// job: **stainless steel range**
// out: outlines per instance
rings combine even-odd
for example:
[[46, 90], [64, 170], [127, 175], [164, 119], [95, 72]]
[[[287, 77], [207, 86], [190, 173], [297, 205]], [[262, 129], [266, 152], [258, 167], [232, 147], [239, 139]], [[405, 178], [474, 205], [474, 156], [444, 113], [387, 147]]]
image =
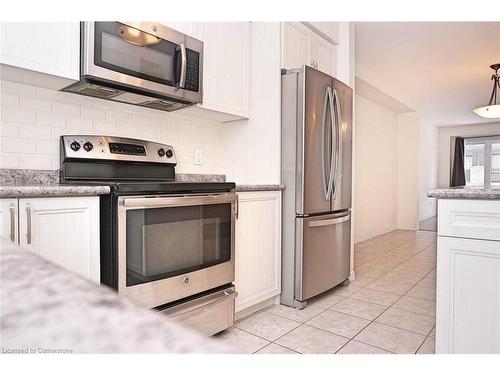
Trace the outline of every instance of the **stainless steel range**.
[[158, 309], [173, 319], [182, 321], [209, 335], [220, 331], [232, 325], [234, 318], [234, 260], [235, 222], [237, 206], [237, 195], [231, 191], [235, 183], [213, 183], [203, 182], [189, 183], [175, 182], [175, 170], [176, 160], [174, 148], [169, 145], [134, 139], [98, 136], [78, 136], [61, 136], [61, 183], [108, 184], [111, 188], [111, 195], [101, 197], [100, 209], [101, 213], [101, 282], [115, 289], [121, 294], [130, 298], [146, 307]]

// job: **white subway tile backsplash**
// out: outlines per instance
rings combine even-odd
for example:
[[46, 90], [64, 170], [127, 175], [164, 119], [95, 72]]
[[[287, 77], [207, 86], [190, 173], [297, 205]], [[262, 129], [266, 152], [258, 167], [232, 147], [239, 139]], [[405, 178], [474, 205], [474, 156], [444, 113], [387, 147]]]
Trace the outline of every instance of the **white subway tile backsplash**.
[[21, 96], [20, 101], [20, 107], [23, 109], [30, 109], [40, 111], [45, 111], [50, 112], [52, 109], [52, 101], [45, 99], [25, 96]]
[[68, 117], [67, 120], [67, 125], [68, 129], [84, 130], [91, 131], [93, 127], [93, 120], [89, 119], [86, 119], [78, 117]]
[[77, 104], [62, 102], [55, 101], [53, 104], [53, 112], [56, 113], [69, 115], [76, 116], [80, 116], [81, 112], [81, 105]]
[[7, 153], [17, 153], [32, 154], [36, 154], [36, 141], [31, 139], [16, 138], [4, 137], [2, 135], [2, 141], [1, 145], [2, 149], [2, 152]]
[[20, 133], [20, 125], [16, 123], [10, 122], [1, 122], [0, 127], [0, 136], [8, 137], [12, 137], [16, 138], [19, 137]]
[[[2, 118], [0, 125], [1, 149], [0, 168], [59, 169], [59, 139], [61, 135], [88, 134], [116, 135], [125, 137], [140, 138], [170, 144], [175, 148], [178, 158], [177, 173], [224, 173], [222, 156], [224, 127], [215, 121], [181, 114], [175, 112], [171, 113], [119, 103], [26, 85], [4, 81], [0, 81], [1, 85], [0, 99]], [[194, 148], [203, 149], [203, 165], [194, 165]]]
[[2, 106], [1, 115], [1, 119], [4, 121], [16, 122], [18, 123], [35, 124], [36, 122], [36, 117], [37, 113], [35, 111], [13, 107]]
[[41, 141], [37, 141], [37, 154], [48, 155], [52, 155], [55, 148], [58, 147], [58, 143], [59, 142], [50, 140], [51, 141], [45, 141], [39, 140]]
[[82, 117], [86, 118], [97, 119], [105, 119], [106, 115], [106, 113], [104, 109], [90, 106], [86, 105], [82, 105], [81, 112]]
[[37, 123], [38, 125], [42, 125], [54, 127], [60, 127], [58, 128], [66, 127], [67, 121], [67, 119], [65, 115], [57, 114], [53, 113], [39, 112], [37, 114]]
[[45, 126], [41, 126], [21, 124], [20, 127], [20, 138], [32, 139], [45, 140], [51, 140], [51, 132], [52, 128]]
[[109, 120], [114, 121], [112, 120], [120, 121], [124, 121], [128, 122], [129, 120], [129, 113], [125, 112], [114, 111], [112, 110], [107, 110], [106, 113], [106, 119]]
[[20, 99], [18, 94], [16, 94], [4, 93], [1, 98], [1, 102], [0, 104], [3, 106], [9, 106], [18, 107], [19, 105]]
[[19, 169], [20, 167], [20, 155], [16, 154], [1, 153], [0, 156], [0, 168], [13, 169]]
[[94, 125], [93, 130], [98, 133], [112, 135], [118, 135], [118, 121], [96, 120], [94, 120]]
[[43, 169], [47, 170], [52, 169], [52, 157], [49, 155], [28, 155], [22, 154], [20, 158], [20, 168], [25, 169]]

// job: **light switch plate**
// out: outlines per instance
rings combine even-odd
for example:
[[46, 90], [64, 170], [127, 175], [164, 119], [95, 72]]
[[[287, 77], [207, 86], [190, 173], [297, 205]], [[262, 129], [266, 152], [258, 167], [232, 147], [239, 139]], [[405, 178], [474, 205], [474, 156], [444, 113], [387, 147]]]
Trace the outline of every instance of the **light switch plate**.
[[202, 150], [200, 149], [195, 149], [194, 154], [194, 164], [197, 165], [201, 165], [202, 163]]

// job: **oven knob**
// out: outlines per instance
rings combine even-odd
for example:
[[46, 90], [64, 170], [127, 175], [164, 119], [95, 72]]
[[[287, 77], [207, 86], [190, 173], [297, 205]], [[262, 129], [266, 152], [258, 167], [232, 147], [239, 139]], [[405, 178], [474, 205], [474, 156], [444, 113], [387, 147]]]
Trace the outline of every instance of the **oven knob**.
[[79, 150], [81, 146], [80, 145], [77, 141], [75, 141], [70, 144], [70, 148], [74, 151], [78, 151]]
[[85, 144], [84, 142], [83, 148], [86, 149], [84, 150], [88, 152], [92, 150], [93, 148], [93, 147], [92, 143], [88, 142], [86, 142]]
[[161, 157], [163, 157], [166, 153], [164, 149], [162, 148], [161, 147], [158, 151], [158, 155]]
[[166, 154], [167, 158], [171, 158], [173, 155], [173, 151], [170, 149], [169, 148], [166, 152]]
[[182, 280], [182, 281], [184, 284], [188, 284], [190, 281], [190, 280], [188, 276], [185, 276]]

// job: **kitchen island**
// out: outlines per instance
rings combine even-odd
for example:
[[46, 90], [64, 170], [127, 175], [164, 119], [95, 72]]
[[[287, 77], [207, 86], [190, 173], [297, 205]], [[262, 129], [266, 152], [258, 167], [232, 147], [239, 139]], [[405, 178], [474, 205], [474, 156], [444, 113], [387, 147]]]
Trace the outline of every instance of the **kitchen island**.
[[195, 332], [168, 320], [159, 313], [139, 307], [106, 287], [92, 283], [20, 247], [3, 241], [0, 245], [1, 275], [1, 328], [2, 334], [1, 353], [154, 353], [227, 353], [232, 350], [212, 339], [203, 337]]
[[455, 353], [500, 353], [500, 190], [469, 188], [431, 189], [427, 195], [438, 200], [437, 278], [436, 305], [436, 354]]

